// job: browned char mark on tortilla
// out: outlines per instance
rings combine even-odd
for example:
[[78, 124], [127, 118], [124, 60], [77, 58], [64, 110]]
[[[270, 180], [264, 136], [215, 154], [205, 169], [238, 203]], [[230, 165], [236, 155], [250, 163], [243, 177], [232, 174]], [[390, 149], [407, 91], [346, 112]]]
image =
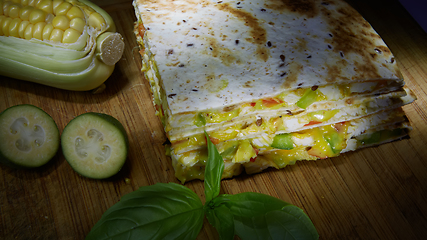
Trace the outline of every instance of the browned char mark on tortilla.
[[303, 71], [304, 67], [303, 65], [297, 62], [291, 62], [293, 63], [288, 66], [288, 71], [286, 75], [283, 76], [286, 76], [284, 83], [283, 81], [283, 86], [285, 89], [289, 89], [291, 88], [298, 82], [299, 78], [299, 74]]
[[270, 56], [270, 50], [265, 46], [267, 42], [267, 32], [262, 26], [257, 18], [250, 13], [242, 9], [236, 8], [227, 3], [221, 3], [216, 5], [219, 10], [231, 13], [237, 18], [243, 22], [245, 26], [247, 26], [251, 29], [249, 33], [250, 33], [250, 38], [244, 39], [247, 41], [252, 43], [257, 44], [256, 56], [261, 60], [266, 61]]
[[311, 0], [298, 0], [300, 1], [292, 0], [270, 0], [265, 2], [265, 7], [277, 11], [288, 11], [299, 14], [299, 15], [303, 15], [308, 18], [312, 18], [318, 15], [319, 11], [319, 9], [315, 1]]
[[[385, 62], [392, 57], [390, 50], [385, 45], [379, 46], [376, 45], [376, 41], [381, 39], [381, 37], [373, 31], [371, 25], [354, 9], [345, 3], [342, 5], [338, 6], [337, 10], [333, 12], [327, 8], [328, 6], [321, 8], [321, 10], [328, 26], [331, 38], [326, 40], [332, 49], [329, 49], [344, 58], [352, 54], [356, 54], [361, 57], [360, 61], [355, 60], [354, 62], [350, 61], [353, 64], [356, 75], [352, 78], [363, 79], [373, 79], [382, 78], [376, 66], [372, 61], [378, 61], [378, 58], [383, 58]], [[341, 69], [350, 63], [346, 61], [339, 61], [336, 66], [327, 66], [328, 72], [327, 81], [332, 82], [336, 81], [341, 74], [340, 70]], [[336, 69], [338, 65], [340, 69]]]

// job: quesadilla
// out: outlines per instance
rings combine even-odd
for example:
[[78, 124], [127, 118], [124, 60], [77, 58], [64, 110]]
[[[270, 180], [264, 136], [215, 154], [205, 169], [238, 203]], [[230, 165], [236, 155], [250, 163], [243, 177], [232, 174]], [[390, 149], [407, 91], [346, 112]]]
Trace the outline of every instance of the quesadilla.
[[135, 34], [142, 58], [142, 72], [150, 84], [156, 112], [163, 124], [170, 147], [170, 154], [176, 177], [183, 183], [195, 179], [203, 180], [204, 168], [207, 158], [205, 130], [224, 159], [225, 165], [223, 178], [230, 178], [239, 174], [244, 170], [248, 173], [257, 173], [269, 167], [281, 168], [300, 160], [314, 160], [337, 156], [341, 153], [392, 141], [406, 137], [411, 125], [400, 107], [413, 101], [416, 97], [404, 85], [404, 81], [391, 51], [371, 26], [358, 12], [342, 0], [298, 0], [294, 1], [256, 0], [247, 1], [175, 0], [133, 0], [137, 21], [135, 25]]

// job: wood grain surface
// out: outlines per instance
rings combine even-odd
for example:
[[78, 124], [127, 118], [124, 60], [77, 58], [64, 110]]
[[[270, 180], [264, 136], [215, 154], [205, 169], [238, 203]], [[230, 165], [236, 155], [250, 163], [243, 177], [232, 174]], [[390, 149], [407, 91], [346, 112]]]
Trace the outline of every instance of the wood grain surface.
[[[274, 196], [302, 208], [312, 220], [322, 239], [426, 239], [427, 231], [427, 35], [396, 0], [351, 0], [351, 4], [369, 21], [390, 47], [396, 58], [408, 85], [419, 98], [416, 102], [403, 108], [414, 126], [409, 139], [345, 154], [335, 158], [313, 161], [303, 161], [281, 170], [270, 170], [251, 176], [243, 175], [234, 179], [221, 181], [222, 193], [233, 194], [248, 191], [258, 192]], [[140, 72], [140, 58], [133, 33], [134, 11], [130, 0], [99, 0], [94, 2], [109, 12], [113, 18], [120, 33], [124, 36], [126, 49], [113, 74], [106, 82], [107, 88], [103, 93], [94, 95], [89, 92], [72, 92], [8, 78], [0, 77], [0, 111], [17, 104], [32, 104], [42, 108], [54, 118], [61, 132], [67, 123], [76, 116], [91, 111], [110, 114], [122, 122], [129, 136], [130, 150], [126, 164], [119, 174], [107, 180], [93, 180], [81, 177], [72, 170], [60, 151], [52, 161], [39, 169], [19, 170], [0, 165], [0, 239], [83, 239], [106, 210], [118, 201], [124, 195], [144, 186], [162, 182], [177, 182], [170, 161], [165, 155], [162, 144], [166, 139], [160, 122], [154, 114], [149, 87]], [[197, 239], [219, 239], [216, 231], [206, 222]], [[204, 199], [203, 182], [193, 181], [185, 184]]]

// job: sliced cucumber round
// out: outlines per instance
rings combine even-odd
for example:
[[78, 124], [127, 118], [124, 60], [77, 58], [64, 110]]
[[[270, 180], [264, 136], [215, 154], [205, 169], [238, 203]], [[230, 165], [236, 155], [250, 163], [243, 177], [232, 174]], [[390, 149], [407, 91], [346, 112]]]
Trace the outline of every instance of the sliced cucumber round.
[[89, 112], [78, 116], [69, 122], [62, 132], [61, 143], [63, 154], [67, 161], [74, 170], [81, 175], [89, 178], [98, 179], [102, 179], [110, 177], [118, 173], [124, 164], [127, 157], [128, 147], [128, 139], [125, 129], [119, 121], [110, 115], [99, 113]]
[[27, 167], [29, 168], [42, 166], [54, 157], [59, 148], [60, 142], [60, 136], [58, 128], [51, 116], [41, 109], [35, 106], [27, 104], [23, 104], [10, 107], [0, 114], [0, 160], [5, 164], [16, 167]]

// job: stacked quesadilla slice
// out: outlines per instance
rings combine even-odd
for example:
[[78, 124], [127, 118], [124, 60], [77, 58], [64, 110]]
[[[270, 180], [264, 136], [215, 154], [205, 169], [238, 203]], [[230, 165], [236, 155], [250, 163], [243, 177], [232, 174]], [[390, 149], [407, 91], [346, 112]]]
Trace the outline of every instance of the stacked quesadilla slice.
[[314, 160], [337, 156], [342, 153], [407, 137], [410, 126], [401, 107], [413, 101], [415, 97], [404, 85], [404, 81], [392, 53], [381, 38], [363, 17], [348, 4], [340, 0], [319, 1], [315, 0], [281, 1], [268, 0], [234, 1], [134, 0], [134, 5], [136, 16], [135, 33], [142, 58], [142, 70], [151, 87], [154, 105], [163, 125], [170, 144], [170, 153], [176, 176], [182, 182], [203, 178], [207, 154], [205, 130], [225, 161], [224, 178], [230, 178], [243, 172], [252, 173], [259, 172], [269, 167], [280, 168], [300, 160]]

